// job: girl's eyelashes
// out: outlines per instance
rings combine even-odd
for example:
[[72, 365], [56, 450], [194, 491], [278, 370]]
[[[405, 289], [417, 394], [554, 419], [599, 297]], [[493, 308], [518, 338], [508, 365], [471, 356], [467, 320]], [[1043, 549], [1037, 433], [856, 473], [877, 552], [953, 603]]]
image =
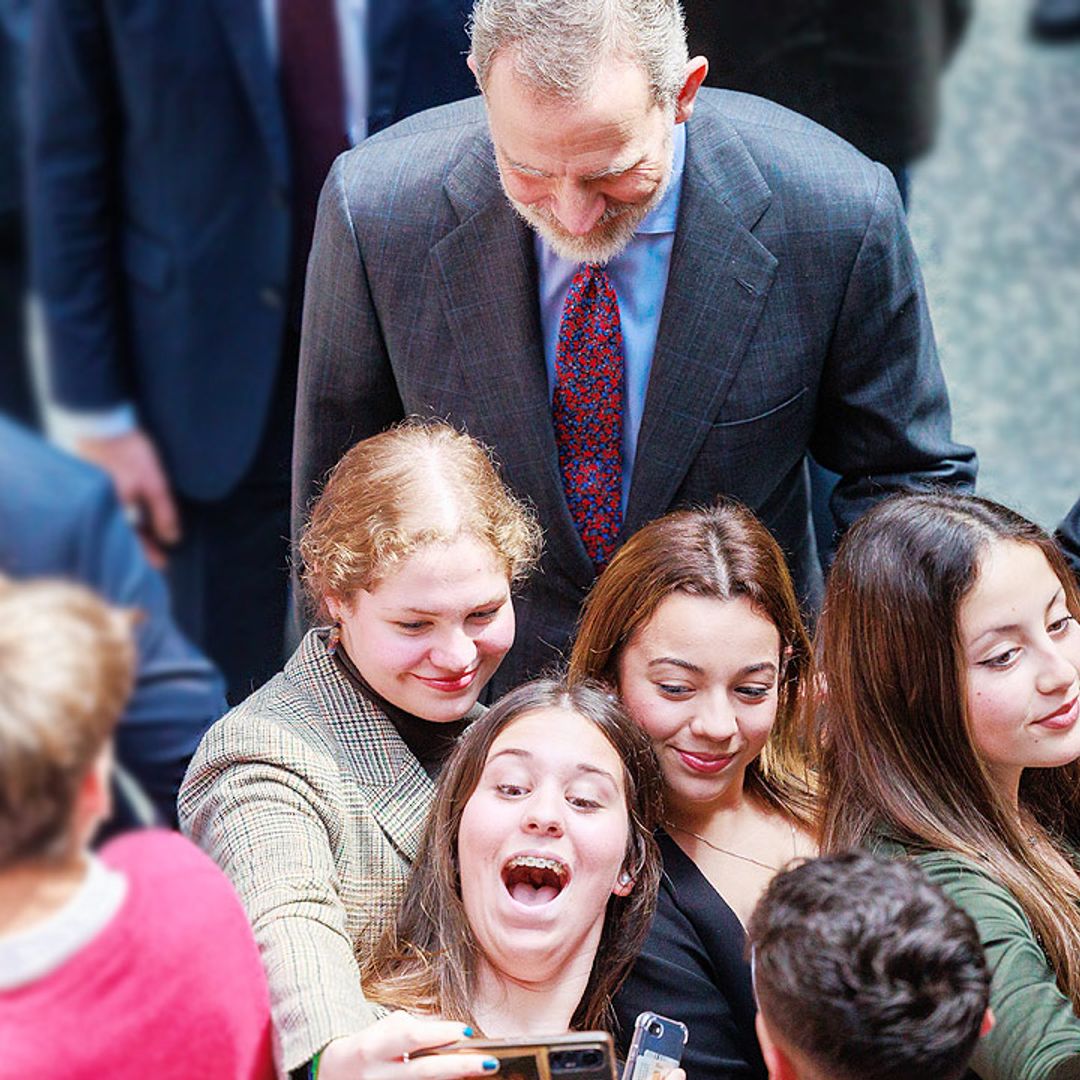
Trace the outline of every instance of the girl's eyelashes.
[[1008, 667], [1020, 651], [1019, 647], [1014, 647], [979, 662], [979, 666], [990, 668], [1003, 668]]
[[1048, 632], [1053, 635], [1059, 634], [1069, 629], [1071, 623], [1076, 622], [1075, 618], [1071, 613], [1054, 620], [1047, 628]]
[[742, 686], [736, 688], [736, 692], [741, 696], [751, 701], [757, 701], [766, 699], [770, 694], [775, 686]]
[[657, 688], [663, 695], [674, 698], [684, 697], [694, 693], [694, 688], [683, 684], [676, 684], [659, 682], [655, 684]]

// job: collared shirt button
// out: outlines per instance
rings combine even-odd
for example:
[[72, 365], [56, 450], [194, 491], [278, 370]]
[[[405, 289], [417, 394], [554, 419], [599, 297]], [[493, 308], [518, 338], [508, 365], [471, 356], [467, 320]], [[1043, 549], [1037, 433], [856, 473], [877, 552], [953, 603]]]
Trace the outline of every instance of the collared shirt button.
[[259, 297], [262, 303], [266, 306], [272, 308], [280, 308], [283, 303], [283, 296], [280, 289], [272, 286], [265, 286], [260, 291]]

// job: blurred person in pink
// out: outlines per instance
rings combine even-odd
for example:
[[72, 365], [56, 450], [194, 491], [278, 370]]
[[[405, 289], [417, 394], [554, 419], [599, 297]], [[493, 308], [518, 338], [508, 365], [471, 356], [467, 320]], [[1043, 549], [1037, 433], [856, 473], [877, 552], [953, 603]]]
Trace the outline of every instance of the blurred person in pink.
[[45, 580], [16, 583], [0, 579], [0, 1075], [92, 1080], [100, 1077], [172, 1079], [211, 1074], [224, 1080], [269, 1080], [273, 1075], [268, 988], [252, 935], [239, 902], [223, 873], [188, 841], [172, 832], [144, 831], [109, 843], [96, 856], [87, 847], [98, 824], [108, 816], [112, 734], [131, 692], [136, 664], [131, 614], [107, 605], [82, 586]]

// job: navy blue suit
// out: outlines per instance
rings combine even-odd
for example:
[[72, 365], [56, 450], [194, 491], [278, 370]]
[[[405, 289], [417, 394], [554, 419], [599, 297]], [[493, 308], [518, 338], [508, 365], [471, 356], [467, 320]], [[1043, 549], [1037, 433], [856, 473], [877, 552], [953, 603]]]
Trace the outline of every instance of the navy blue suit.
[[[289, 144], [260, 0], [37, 0], [31, 61], [30, 222], [34, 284], [42, 297], [56, 399], [73, 410], [92, 411], [135, 401], [140, 425], [156, 443], [180, 504], [185, 540], [169, 562], [178, 617], [187, 631], [224, 665], [234, 699], [278, 669], [284, 621], [287, 514], [297, 328], [288, 326], [291, 220]], [[381, 123], [475, 89], [464, 61], [464, 4], [413, 0], [412, 4], [371, 3], [372, 102]], [[430, 39], [437, 40], [445, 78], [411, 67]]]
[[124, 518], [107, 477], [96, 469], [64, 454], [8, 420], [0, 416], [0, 572], [15, 578], [60, 577], [81, 582], [115, 604], [140, 610], [144, 616], [137, 627], [138, 669], [135, 690], [117, 732], [117, 759], [139, 781], [166, 822], [176, 823], [176, 796], [187, 765], [206, 728], [226, 710], [221, 679], [210, 663], [181, 635], [170, 617], [166, 588], [160, 576], [146, 562], [137, 539]]

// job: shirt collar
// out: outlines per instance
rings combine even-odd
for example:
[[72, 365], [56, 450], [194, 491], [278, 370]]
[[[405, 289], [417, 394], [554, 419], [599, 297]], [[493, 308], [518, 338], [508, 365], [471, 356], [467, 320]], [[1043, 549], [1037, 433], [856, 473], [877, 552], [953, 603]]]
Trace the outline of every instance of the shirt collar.
[[659, 204], [650, 211], [637, 228], [636, 235], [670, 233], [675, 232], [685, 163], [686, 127], [685, 123], [679, 123], [674, 126], [673, 139], [673, 157], [671, 175], [667, 189]]

